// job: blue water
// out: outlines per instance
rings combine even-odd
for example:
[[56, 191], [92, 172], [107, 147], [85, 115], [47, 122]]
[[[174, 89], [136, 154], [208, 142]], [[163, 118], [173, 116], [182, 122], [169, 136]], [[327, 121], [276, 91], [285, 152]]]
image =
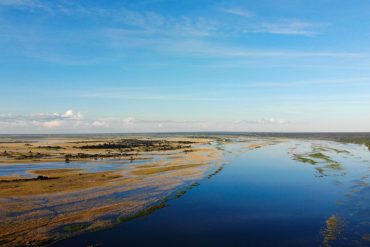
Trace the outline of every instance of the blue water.
[[179, 199], [169, 201], [168, 206], [153, 213], [148, 216], [140, 218], [118, 225], [113, 228], [85, 234], [59, 242], [56, 246], [83, 246], [92, 245], [115, 246], [322, 246], [322, 232], [329, 217], [337, 213], [344, 215], [341, 211], [348, 200], [347, 193], [352, 189], [356, 177], [369, 171], [369, 167], [356, 157], [348, 157], [337, 155], [337, 159], [346, 162], [346, 175], [320, 177], [312, 165], [295, 162], [287, 152], [295, 143], [289, 142], [251, 151], [241, 152], [242, 144], [234, 144], [226, 147], [227, 158], [222, 171], [210, 179], [205, 178], [199, 182], [200, 186], [194, 188]]

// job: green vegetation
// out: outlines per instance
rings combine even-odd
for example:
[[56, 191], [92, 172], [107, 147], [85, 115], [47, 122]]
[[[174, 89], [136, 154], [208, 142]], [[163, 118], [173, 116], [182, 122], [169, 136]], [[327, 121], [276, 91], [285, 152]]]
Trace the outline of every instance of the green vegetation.
[[309, 157], [317, 159], [320, 159], [325, 161], [330, 162], [332, 161], [329, 156], [326, 155], [320, 152], [315, 153], [309, 154]]
[[216, 175], [224, 169], [224, 166], [222, 166], [220, 167], [211, 174], [210, 175], [209, 174], [207, 178], [210, 179], [214, 176]]
[[196, 187], [200, 185], [198, 182], [196, 182], [192, 184], [191, 187]]
[[329, 147], [325, 147], [317, 145], [318, 146], [314, 146], [313, 149], [316, 152], [324, 152], [333, 151], [338, 154], [349, 154], [350, 152], [346, 150], [340, 149]]
[[122, 223], [130, 221], [134, 219], [147, 216], [156, 211], [169, 205], [165, 202], [167, 201], [165, 199], [164, 201], [157, 205], [152, 206], [141, 211], [135, 214], [131, 215], [118, 217], [117, 220], [118, 223]]
[[114, 142], [107, 142], [102, 144], [92, 145], [84, 145], [77, 148], [84, 149], [116, 149], [128, 151], [133, 151], [133, 149], [141, 148], [146, 151], [163, 151], [181, 149], [190, 149], [193, 142], [187, 141], [178, 141], [156, 140], [151, 140], [129, 139], [124, 139]]
[[345, 143], [352, 143], [366, 145], [370, 152], [370, 136], [365, 134], [362, 135], [358, 135], [350, 136], [341, 137], [337, 138], [337, 141]]
[[63, 230], [67, 232], [76, 232], [84, 229], [88, 227], [90, 225], [86, 223], [77, 223], [75, 224], [68, 225], [64, 227], [63, 226]]
[[[293, 154], [294, 158], [293, 159], [299, 162], [306, 163], [310, 163], [308, 164], [315, 165], [319, 163], [318, 159], [319, 160], [324, 161], [325, 165], [320, 167], [315, 167], [316, 171], [321, 175], [319, 176], [324, 176], [326, 171], [329, 170], [342, 170], [343, 168], [341, 164], [333, 160], [328, 156], [322, 153], [323, 152], [318, 152], [318, 150], [326, 150], [322, 147], [315, 147], [312, 149], [316, 152], [312, 153], [304, 154]], [[342, 150], [338, 150], [338, 152], [342, 152]]]
[[331, 169], [337, 170], [341, 170], [342, 168], [341, 164], [333, 160], [328, 156], [324, 154], [320, 153], [314, 153], [309, 155], [312, 158], [314, 158], [323, 160], [328, 163], [327, 167]]
[[324, 174], [324, 168], [320, 167], [316, 167], [318, 168], [315, 168], [320, 174], [321, 175], [323, 176]]
[[335, 170], [339, 170], [343, 169], [342, 165], [340, 163], [334, 162], [335, 163], [331, 163], [327, 166], [330, 168]]
[[346, 150], [343, 150], [334, 148], [330, 148], [330, 150], [332, 150], [339, 154], [341, 153], [344, 154], [350, 154], [350, 152]]
[[179, 198], [187, 193], [187, 191], [186, 190], [182, 190], [177, 192], [175, 197], [178, 198]]
[[303, 156], [304, 155], [294, 154], [294, 160], [304, 163], [309, 163], [313, 165], [317, 164], [318, 163], [314, 160]]
[[118, 217], [117, 220], [118, 223], [122, 223], [130, 221], [134, 219], [147, 216], [158, 210], [166, 207], [169, 206], [168, 202], [172, 200], [177, 199], [181, 197], [187, 193], [190, 190], [200, 185], [198, 182], [195, 182], [181, 190], [176, 191], [174, 195], [163, 199], [159, 204], [154, 205], [139, 212], [131, 215]]
[[316, 152], [322, 152], [329, 151], [327, 149], [321, 146], [314, 146], [313, 150]]

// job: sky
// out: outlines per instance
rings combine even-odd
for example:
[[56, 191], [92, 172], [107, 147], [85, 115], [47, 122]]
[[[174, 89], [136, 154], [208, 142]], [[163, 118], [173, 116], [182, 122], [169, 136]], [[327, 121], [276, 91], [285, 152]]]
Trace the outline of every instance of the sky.
[[341, 131], [370, 131], [370, 1], [306, 0], [251, 0], [247, 1], [183, 0], [80, 1], [64, 0], [0, 0], [0, 133], [102, 133], [127, 132], [218, 131], [272, 131], [276, 132]]

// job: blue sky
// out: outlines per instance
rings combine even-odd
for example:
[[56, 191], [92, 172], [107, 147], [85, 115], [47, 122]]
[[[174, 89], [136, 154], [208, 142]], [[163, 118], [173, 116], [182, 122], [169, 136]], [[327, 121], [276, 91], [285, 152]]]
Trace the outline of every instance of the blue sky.
[[49, 1], [37, 0], [0, 0], [0, 133], [130, 132], [145, 131], [202, 131], [206, 130], [245, 131], [370, 131], [370, 1], [306, 0], [211, 1], [195, 0], [76, 1], [62, 0]]

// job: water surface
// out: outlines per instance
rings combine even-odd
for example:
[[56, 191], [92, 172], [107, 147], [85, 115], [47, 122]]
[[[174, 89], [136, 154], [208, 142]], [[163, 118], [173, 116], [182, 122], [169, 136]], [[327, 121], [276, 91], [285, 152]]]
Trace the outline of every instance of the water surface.
[[[222, 172], [199, 181], [200, 185], [187, 190], [186, 194], [176, 199], [166, 200], [166, 206], [145, 217], [140, 217], [112, 228], [85, 234], [59, 242], [56, 246], [83, 246], [92, 245], [115, 246], [366, 246], [370, 244], [366, 237], [370, 232], [370, 214], [369, 210], [370, 194], [368, 183], [370, 153], [360, 145], [344, 144], [322, 141], [290, 141], [253, 150], [245, 149], [245, 143], [237, 143], [225, 145], [226, 160]], [[323, 159], [314, 165], [293, 160], [293, 154], [315, 152], [320, 146], [322, 152], [340, 165], [335, 167]]]

